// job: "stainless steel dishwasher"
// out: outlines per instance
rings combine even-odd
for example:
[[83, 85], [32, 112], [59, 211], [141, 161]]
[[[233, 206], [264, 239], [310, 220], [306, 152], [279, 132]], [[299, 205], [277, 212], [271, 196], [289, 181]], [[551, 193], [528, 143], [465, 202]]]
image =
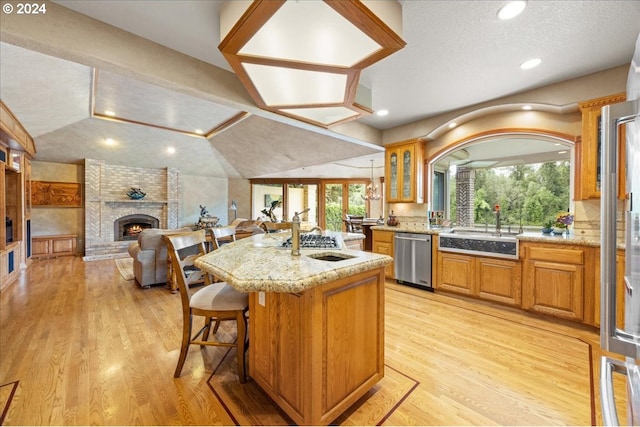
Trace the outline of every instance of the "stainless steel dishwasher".
[[427, 289], [433, 291], [431, 274], [432, 256], [432, 248], [431, 235], [411, 233], [396, 232], [394, 244], [394, 264], [396, 280], [400, 283], [411, 285]]

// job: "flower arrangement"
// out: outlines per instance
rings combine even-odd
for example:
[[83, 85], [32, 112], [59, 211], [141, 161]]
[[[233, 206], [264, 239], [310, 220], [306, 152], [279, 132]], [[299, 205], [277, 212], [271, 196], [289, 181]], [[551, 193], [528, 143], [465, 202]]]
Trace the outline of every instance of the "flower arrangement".
[[574, 220], [574, 216], [572, 213], [568, 212], [561, 212], [563, 213], [559, 213], [556, 217], [556, 227], [563, 228], [567, 228], [572, 224]]

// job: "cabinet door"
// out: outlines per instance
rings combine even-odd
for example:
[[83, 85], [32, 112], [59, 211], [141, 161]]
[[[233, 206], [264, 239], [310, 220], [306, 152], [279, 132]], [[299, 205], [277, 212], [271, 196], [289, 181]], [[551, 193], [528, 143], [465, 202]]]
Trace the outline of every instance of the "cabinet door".
[[519, 261], [500, 260], [489, 258], [477, 258], [476, 263], [476, 267], [478, 288], [478, 296], [483, 299], [494, 301], [519, 307], [521, 303], [521, 265]]
[[527, 262], [523, 287], [522, 308], [562, 318], [582, 321], [584, 317], [584, 300], [583, 296], [584, 282], [583, 277], [584, 269], [583, 265], [565, 264], [536, 260]]
[[[379, 230], [373, 230], [372, 252], [387, 255], [394, 257], [394, 240], [395, 234], [394, 232]], [[395, 278], [394, 263], [391, 263], [385, 267], [385, 277], [393, 279]]]
[[49, 256], [52, 252], [52, 240], [48, 238], [43, 239], [35, 238], [35, 236], [32, 240], [32, 257], [44, 256]]
[[[578, 168], [579, 176], [576, 180], [576, 196], [580, 199], [600, 198], [601, 174], [600, 170], [601, 160], [600, 120], [602, 106], [623, 102], [626, 98], [624, 94], [618, 94], [580, 102], [579, 107], [582, 113], [582, 134], [581, 141], [578, 147]], [[619, 170], [618, 195], [620, 199], [625, 199], [625, 181], [624, 170]], [[619, 153], [621, 158], [625, 157], [623, 142], [619, 148]], [[620, 140], [624, 141], [624, 126], [621, 130], [622, 134]], [[618, 163], [624, 166], [624, 161]]]
[[415, 175], [414, 171], [415, 153], [415, 145], [412, 144], [407, 146], [402, 147], [400, 151], [400, 158], [401, 162], [400, 173], [401, 190], [400, 201], [405, 202], [413, 202], [415, 199], [415, 181], [414, 179]]
[[75, 236], [73, 237], [66, 237], [56, 238], [52, 239], [52, 255], [75, 255], [76, 241]]
[[409, 142], [394, 144], [386, 148], [385, 163], [385, 178], [386, 198], [387, 202], [394, 203], [402, 202], [405, 203], [422, 203], [424, 199], [424, 185], [423, 181], [424, 177], [422, 172], [424, 168], [424, 143], [420, 141], [415, 140]]
[[387, 185], [387, 202], [397, 202], [400, 198], [400, 185], [399, 162], [399, 150], [388, 150], [386, 157]]
[[475, 283], [474, 264], [474, 257], [472, 256], [442, 252], [439, 252], [438, 258], [437, 277], [437, 288], [440, 289], [467, 295], [477, 295]]

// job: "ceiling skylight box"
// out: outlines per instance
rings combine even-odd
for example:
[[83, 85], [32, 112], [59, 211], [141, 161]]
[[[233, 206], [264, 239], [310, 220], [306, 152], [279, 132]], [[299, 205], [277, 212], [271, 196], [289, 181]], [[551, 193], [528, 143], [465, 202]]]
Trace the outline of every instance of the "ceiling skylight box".
[[369, 90], [358, 84], [360, 71], [404, 47], [406, 43], [398, 36], [402, 31], [402, 12], [400, 4], [395, 1], [333, 0], [266, 0], [244, 1], [235, 0], [226, 2], [220, 13], [221, 42], [219, 48], [249, 93], [260, 108], [325, 127], [351, 120], [373, 112], [370, 105], [370, 96], [361, 96]]

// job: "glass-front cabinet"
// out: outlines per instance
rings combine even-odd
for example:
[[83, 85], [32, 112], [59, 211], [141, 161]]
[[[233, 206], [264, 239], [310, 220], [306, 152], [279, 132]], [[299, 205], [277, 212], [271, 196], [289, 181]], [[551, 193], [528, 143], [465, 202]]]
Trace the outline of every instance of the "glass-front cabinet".
[[386, 201], [390, 203], [406, 202], [421, 203], [424, 201], [424, 143], [419, 140], [412, 140], [393, 144], [386, 146], [385, 182], [387, 183], [386, 188]]
[[[624, 93], [617, 94], [589, 100], [579, 103], [579, 108], [582, 114], [582, 135], [577, 154], [579, 175], [576, 180], [576, 199], [595, 199], [600, 198], [601, 184], [601, 154], [602, 146], [600, 133], [601, 129], [600, 124], [602, 106], [623, 102], [626, 98]], [[625, 175], [618, 173], [618, 199], [625, 199]], [[621, 159], [625, 157], [625, 151], [624, 142], [618, 148]], [[619, 141], [626, 141], [623, 134]], [[624, 132], [624, 128], [620, 128], [620, 132]], [[625, 162], [618, 162], [619, 165]]]

